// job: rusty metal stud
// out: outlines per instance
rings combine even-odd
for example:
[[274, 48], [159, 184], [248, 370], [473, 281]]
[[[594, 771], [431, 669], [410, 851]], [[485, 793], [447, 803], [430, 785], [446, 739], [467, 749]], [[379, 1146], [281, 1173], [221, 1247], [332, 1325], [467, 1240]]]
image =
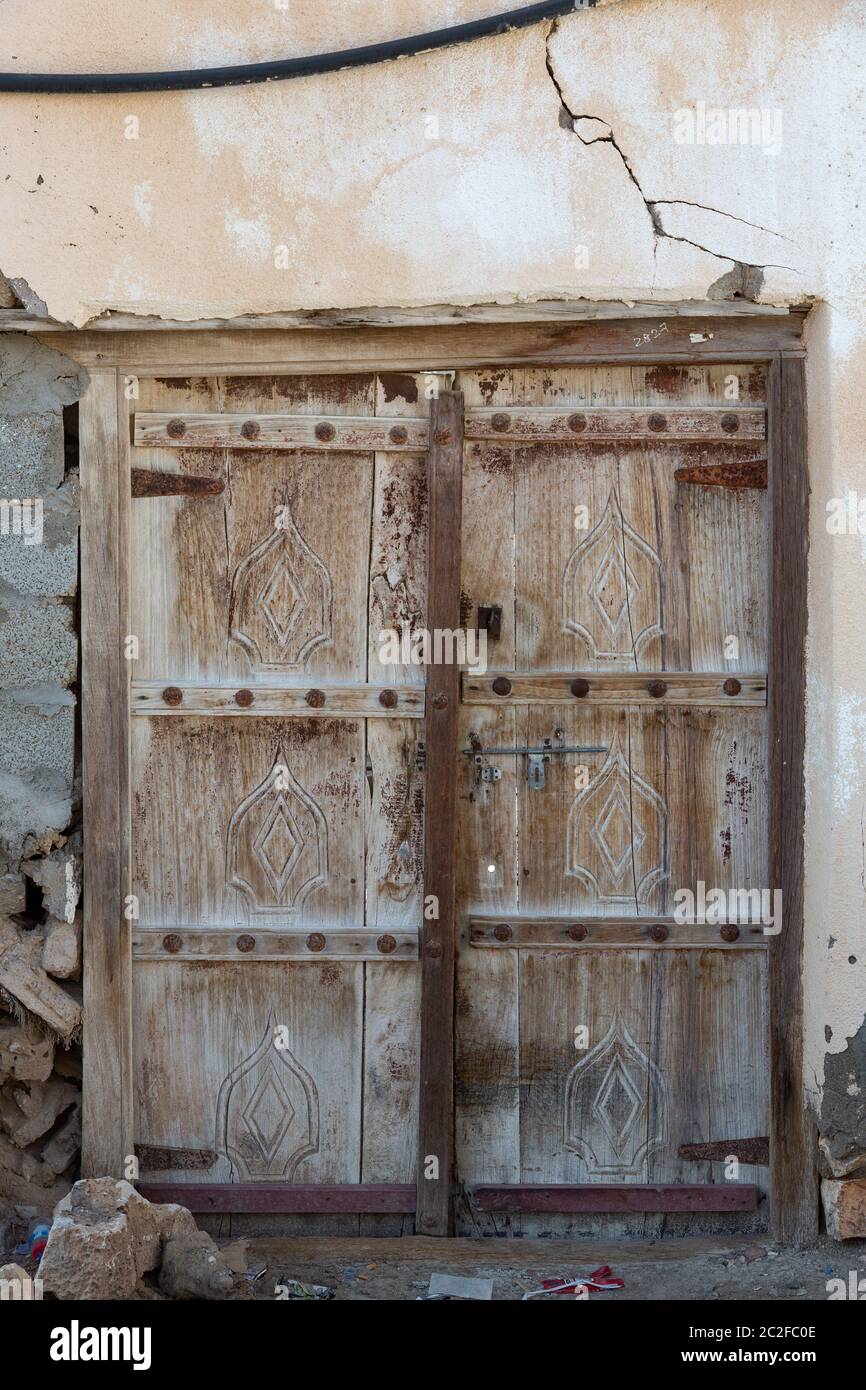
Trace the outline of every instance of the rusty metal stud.
[[669, 930], [664, 924], [654, 924], [650, 930], [650, 935], [653, 940], [657, 942], [663, 942], [669, 937]]
[[661, 698], [667, 693], [667, 686], [665, 682], [660, 680], [650, 682], [647, 686], [647, 692], [655, 699]]
[[732, 943], [738, 939], [740, 935], [739, 927], [734, 924], [725, 924], [720, 929], [720, 937], [726, 942]]
[[433, 698], [431, 703], [434, 709], [441, 711], [446, 709], [448, 706], [448, 696], [443, 693], [438, 693]]
[[651, 413], [648, 419], [648, 425], [650, 430], [654, 432], [661, 432], [667, 429], [667, 421], [665, 415], [658, 413]]
[[506, 432], [510, 427], [511, 421], [509, 415], [504, 413], [495, 413], [491, 419], [491, 428], [497, 432]]
[[587, 420], [585, 415], [578, 413], [570, 414], [567, 422], [569, 427], [574, 433], [583, 432], [586, 428], [587, 424]]
[[322, 442], [330, 442], [335, 438], [336, 432], [334, 425], [328, 422], [320, 422], [315, 427], [315, 435], [316, 439]]
[[261, 428], [258, 422], [254, 420], [246, 420], [241, 427], [241, 434], [245, 439], [252, 440], [257, 439], [261, 432]]
[[742, 688], [740, 681], [732, 677], [725, 680], [723, 684], [723, 690], [726, 695], [731, 696], [735, 696], [739, 694]]
[[182, 948], [182, 938], [177, 934], [169, 934], [164, 937], [162, 944], [165, 951], [172, 954], [177, 954]]
[[320, 933], [312, 933], [306, 937], [307, 948], [312, 952], [321, 952], [324, 948], [326, 943], [325, 936]]
[[239, 690], [235, 694], [235, 703], [240, 707], [247, 708], [253, 705], [254, 701], [254, 696], [251, 690], [244, 688]]
[[325, 703], [325, 695], [321, 690], [315, 689], [309, 689], [305, 695], [305, 700], [308, 705], [313, 708], [321, 708]]
[[443, 946], [441, 941], [437, 939], [430, 939], [424, 946], [423, 953], [426, 959], [441, 959], [443, 955]]
[[380, 692], [378, 699], [380, 704], [385, 708], [392, 709], [398, 704], [398, 697], [397, 692], [392, 689], [385, 689]]
[[577, 942], [585, 940], [588, 935], [588, 928], [583, 924], [575, 924], [567, 928], [567, 934], [570, 939]]
[[394, 425], [389, 431], [389, 438], [392, 443], [397, 444], [405, 444], [408, 439], [408, 432], [406, 427], [402, 425]]
[[730, 434], [738, 432], [740, 422], [738, 418], [734, 413], [726, 413], [721, 417], [720, 422], [721, 427], [724, 432]]
[[507, 696], [511, 693], [512, 688], [512, 684], [505, 676], [499, 676], [493, 680], [492, 685], [493, 692], [502, 697]]
[[590, 688], [589, 682], [583, 678], [575, 678], [570, 685], [570, 690], [573, 696], [577, 698], [584, 698], [588, 695]]
[[390, 954], [396, 949], [397, 943], [395, 938], [389, 934], [384, 934], [377, 939], [377, 948], [381, 954]]
[[506, 924], [499, 924], [493, 930], [493, 935], [495, 939], [501, 942], [506, 942], [511, 940], [513, 934], [511, 928]]
[[181, 419], [171, 419], [166, 426], [166, 433], [172, 438], [180, 438], [184, 436], [186, 432], [186, 423]]
[[163, 690], [162, 695], [163, 702], [172, 707], [177, 707], [181, 705], [183, 700], [183, 693], [178, 687], [170, 686]]
[[239, 951], [244, 953], [248, 953], [254, 950], [256, 943], [254, 936], [247, 934], [241, 934], [236, 941], [236, 946]]
[[450, 443], [452, 439], [452, 435], [450, 430], [441, 428], [434, 433], [434, 442], [439, 445], [444, 445]]

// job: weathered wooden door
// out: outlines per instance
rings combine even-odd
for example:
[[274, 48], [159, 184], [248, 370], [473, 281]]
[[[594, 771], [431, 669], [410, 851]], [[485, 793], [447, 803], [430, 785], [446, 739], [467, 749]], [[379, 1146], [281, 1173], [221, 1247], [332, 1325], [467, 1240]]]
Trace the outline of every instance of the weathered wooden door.
[[456, 1092], [460, 1230], [584, 1231], [622, 1229], [746, 1227], [766, 1221], [767, 1167], [680, 1156], [680, 1146], [718, 1141], [718, 1156], [762, 1156], [739, 1142], [768, 1134], [767, 951], [775, 930], [767, 864], [767, 514], [764, 368], [723, 366], [500, 369], [459, 374], [467, 411], [462, 544], [465, 621], [477, 624], [479, 610], [501, 609], [488, 642], [487, 671], [462, 677]]
[[[140, 379], [129, 402], [132, 478], [129, 560], [132, 997], [136, 1143], [143, 1186], [185, 1184], [181, 1197], [199, 1210], [337, 1212], [329, 1229], [358, 1230], [358, 1212], [391, 1213], [391, 1230], [414, 1208], [419, 1006], [418, 933], [421, 916], [423, 667], [397, 663], [382, 634], [424, 624], [426, 556], [426, 419], [426, 403], [414, 378], [367, 375]], [[226, 1183], [248, 1190], [225, 1199]]]

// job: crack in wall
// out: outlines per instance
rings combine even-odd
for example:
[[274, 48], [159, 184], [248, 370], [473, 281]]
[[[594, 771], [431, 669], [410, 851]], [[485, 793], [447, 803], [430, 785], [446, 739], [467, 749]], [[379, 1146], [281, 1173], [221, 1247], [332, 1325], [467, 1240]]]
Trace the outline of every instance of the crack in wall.
[[[689, 245], [717, 259], [731, 263], [732, 269], [708, 286], [708, 296], [715, 299], [738, 298], [756, 299], [763, 284], [763, 270], [770, 268], [794, 271], [793, 267], [776, 263], [750, 263], [714, 250], [688, 237], [671, 233], [665, 229], [658, 209], [663, 206], [683, 205], [702, 209], [776, 236], [782, 235], [717, 208], [684, 199], [652, 199], [647, 197], [631, 163], [619, 144], [609, 123], [594, 115], [575, 113], [567, 103], [561, 83], [556, 73], [549, 45], [559, 26], [559, 19], [554, 19], [548, 27], [545, 39], [545, 65], [560, 102], [559, 125], [570, 131], [586, 146], [601, 143], [610, 144], [618, 155], [631, 181], [637, 190], [649, 216], [653, 234], [653, 250], [654, 258], [661, 238]], [[606, 131], [587, 140], [578, 129], [578, 122], [592, 122]]]

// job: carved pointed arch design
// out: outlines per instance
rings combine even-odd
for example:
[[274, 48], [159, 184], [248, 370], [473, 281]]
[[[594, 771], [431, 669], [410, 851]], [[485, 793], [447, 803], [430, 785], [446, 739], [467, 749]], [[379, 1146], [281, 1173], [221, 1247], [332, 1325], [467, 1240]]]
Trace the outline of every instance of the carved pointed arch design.
[[326, 817], [311, 795], [300, 785], [290, 770], [284, 750], [280, 747], [273, 765], [265, 778], [241, 803], [232, 814], [227, 833], [226, 852], [226, 883], [244, 893], [254, 913], [285, 916], [299, 911], [310, 894], [328, 881], [328, 831]]
[[669, 877], [668, 806], [656, 789], [631, 769], [617, 733], [612, 739], [605, 762], [588, 784], [575, 796], [567, 819], [566, 874], [580, 879], [598, 902], [632, 907], [647, 904], [651, 893]]
[[315, 1081], [286, 1046], [278, 1046], [275, 1016], [271, 1009], [260, 1044], [224, 1078], [218, 1093], [215, 1149], [235, 1166], [241, 1180], [256, 1180], [277, 1177], [293, 1182], [299, 1164], [319, 1149], [319, 1099]]
[[590, 661], [596, 662], [637, 665], [647, 644], [662, 635], [662, 567], [659, 553], [626, 521], [616, 487], [612, 487], [603, 515], [595, 527], [574, 550], [565, 567], [562, 590], [563, 628], [583, 641]]
[[244, 648], [254, 669], [265, 672], [302, 671], [315, 649], [332, 640], [332, 580], [328, 569], [303, 538], [286, 503], [281, 510], [281, 523], [236, 567], [231, 584], [229, 636]]
[[634, 1041], [617, 1007], [606, 1035], [572, 1069], [565, 1089], [564, 1144], [585, 1162], [588, 1176], [610, 1176], [623, 1179], [644, 1177], [647, 1158], [666, 1143], [668, 1130], [668, 1090], [661, 1072]]

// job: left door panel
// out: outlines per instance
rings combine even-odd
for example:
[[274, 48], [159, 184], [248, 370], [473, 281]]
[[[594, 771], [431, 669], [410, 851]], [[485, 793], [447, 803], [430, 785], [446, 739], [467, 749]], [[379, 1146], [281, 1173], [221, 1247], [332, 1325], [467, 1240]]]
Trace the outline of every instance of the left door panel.
[[[428, 413], [416, 379], [361, 376], [140, 379], [120, 446], [130, 448], [133, 483], [130, 516], [130, 859], [135, 1135], [144, 1183], [397, 1184], [414, 1181], [421, 897], [423, 669], [383, 664], [382, 632], [424, 623], [426, 556], [426, 461], [423, 453], [283, 447], [252, 447], [183, 447], [184, 419], [193, 415], [419, 417]], [[134, 445], [137, 412], [168, 413], [173, 446]], [[294, 1228], [315, 1230], [322, 1217], [294, 1218]], [[361, 1223], [390, 1222], [399, 1230], [401, 1217], [360, 1217]], [[343, 1215], [340, 1229], [357, 1230], [359, 1217]]]

